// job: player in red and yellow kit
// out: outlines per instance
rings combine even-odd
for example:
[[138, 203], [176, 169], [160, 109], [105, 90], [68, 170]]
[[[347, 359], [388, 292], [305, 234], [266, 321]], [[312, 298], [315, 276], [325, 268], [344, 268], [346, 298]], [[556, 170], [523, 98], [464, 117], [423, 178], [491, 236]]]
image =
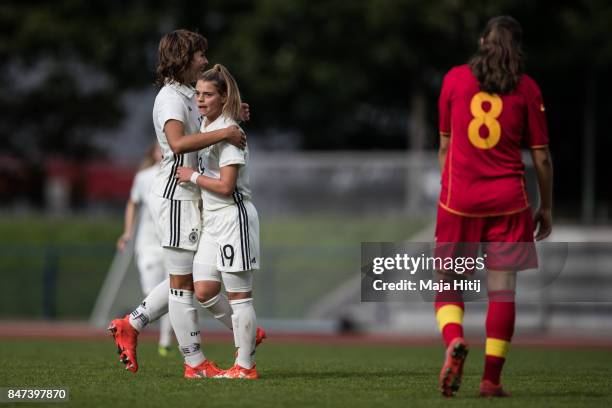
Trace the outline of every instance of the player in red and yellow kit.
[[[445, 75], [439, 100], [440, 149], [439, 159], [442, 170], [442, 182], [436, 229], [437, 256], [465, 255], [482, 244], [488, 256], [486, 261], [489, 302], [486, 324], [487, 333], [485, 367], [480, 389], [480, 396], [507, 396], [500, 383], [501, 372], [514, 330], [516, 271], [537, 267], [534, 243], [534, 230], [538, 227], [536, 240], [544, 239], [550, 234], [552, 223], [552, 167], [548, 146], [548, 132], [541, 92], [534, 80], [523, 73], [523, 56], [521, 50], [522, 29], [519, 23], [511, 17], [501, 16], [490, 20], [484, 29], [478, 51], [468, 64], [453, 68]], [[468, 347], [463, 337], [462, 323], [464, 306], [461, 292], [447, 292], [439, 293], [435, 303], [436, 317], [447, 348], [445, 363], [440, 374], [440, 389], [444, 396], [452, 396], [458, 390]], [[525, 189], [521, 146], [530, 149], [537, 175], [540, 195], [540, 206], [533, 216]], [[446, 245], [442, 243], [481, 243], [477, 245]], [[442, 278], [450, 272], [440, 271]]]

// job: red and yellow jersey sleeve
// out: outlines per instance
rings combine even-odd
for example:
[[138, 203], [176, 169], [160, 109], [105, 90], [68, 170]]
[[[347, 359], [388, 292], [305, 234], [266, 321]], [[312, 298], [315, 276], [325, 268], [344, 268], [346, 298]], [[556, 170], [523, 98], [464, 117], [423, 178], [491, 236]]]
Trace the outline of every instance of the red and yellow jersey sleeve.
[[545, 112], [545, 108], [542, 95], [540, 90], [536, 83], [528, 77], [524, 79], [530, 84], [527, 87], [525, 96], [526, 100], [526, 120], [527, 118], [525, 137], [525, 142], [528, 147], [532, 149], [543, 148], [548, 146], [549, 142], [548, 130]]
[[445, 75], [443, 82], [441, 91], [438, 102], [439, 122], [439, 131], [440, 135], [445, 136], [450, 136], [451, 130], [451, 112], [450, 95], [452, 87], [452, 71], [451, 71]]

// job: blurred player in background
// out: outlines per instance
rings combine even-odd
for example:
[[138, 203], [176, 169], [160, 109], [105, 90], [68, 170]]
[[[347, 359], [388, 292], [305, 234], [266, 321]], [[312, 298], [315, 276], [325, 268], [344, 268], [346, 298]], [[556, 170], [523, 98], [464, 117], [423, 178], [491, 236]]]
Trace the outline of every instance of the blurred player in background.
[[193, 279], [192, 274], [193, 258], [201, 234], [200, 193], [198, 188], [187, 183], [180, 185], [175, 177], [176, 167], [181, 166], [197, 166], [197, 150], [224, 140], [241, 148], [246, 145], [246, 137], [237, 125], [205, 133], [198, 132], [198, 114], [194, 98], [194, 84], [208, 62], [205, 55], [208, 45], [207, 40], [200, 34], [184, 30], [176, 30], [164, 36], [159, 43], [159, 60], [156, 72], [156, 84], [160, 87], [153, 109], [153, 123], [163, 157], [151, 191], [150, 206], [162, 246], [164, 266], [170, 276], [169, 284], [170, 290], [163, 293], [164, 286], [160, 284], [160, 290], [154, 290], [132, 314], [112, 321], [109, 328], [115, 339], [121, 360], [129, 371], [138, 371], [136, 351], [138, 333], [153, 316], [159, 316], [166, 304], [175, 334], [185, 361], [184, 377], [189, 378], [211, 377], [221, 372], [215, 364], [206, 359], [201, 349], [201, 339], [196, 309], [192, 306], [193, 294]]
[[[198, 154], [199, 172], [189, 167], [178, 167], [177, 178], [180, 182], [190, 182], [202, 188], [203, 212], [203, 231], [194, 260], [193, 275], [196, 296], [202, 306], [214, 313], [228, 316], [228, 322], [232, 324], [237, 353], [234, 366], [218, 377], [258, 379], [254, 358], [256, 344], [265, 337], [264, 331], [256, 326], [256, 317], [252, 299], [253, 271], [259, 269], [259, 224], [257, 211], [251, 200], [248, 166], [249, 155], [248, 146], [243, 150], [224, 142], [200, 150]], [[200, 131], [207, 132], [237, 124], [240, 119], [241, 96], [235, 80], [224, 66], [217, 64], [201, 76], [196, 84], [197, 106], [204, 118]], [[221, 281], [225, 286], [231, 308], [222, 309]]]
[[[541, 92], [535, 81], [524, 73], [521, 46], [522, 29], [517, 21], [507, 16], [498, 16], [488, 22], [481, 37], [478, 51], [468, 64], [452, 68], [445, 76], [439, 100], [440, 151], [439, 158], [442, 174], [442, 184], [436, 226], [436, 243], [482, 243], [488, 256], [486, 263], [489, 302], [486, 323], [486, 351], [484, 372], [480, 386], [480, 396], [509, 396], [502, 387], [500, 377], [514, 330], [516, 271], [538, 267], [534, 243], [534, 225], [538, 227], [536, 239], [541, 240], [550, 234], [552, 226], [552, 165], [548, 148], [548, 132]], [[436, 317], [447, 348], [445, 361], [439, 378], [441, 393], [452, 397], [459, 388], [468, 346], [464, 339], [462, 324], [464, 305], [461, 292], [446, 292], [438, 293], [435, 304]], [[538, 180], [540, 205], [533, 216], [524, 185], [524, 166], [521, 156], [521, 144], [530, 149]]]
[[[167, 279], [167, 274], [164, 268], [163, 263], [161, 242], [157, 235], [154, 222], [148, 204], [149, 194], [161, 160], [161, 151], [156, 141], [148, 149], [139, 170], [135, 176], [125, 211], [124, 224], [124, 231], [118, 240], [117, 245], [118, 250], [123, 251], [127, 243], [134, 238], [134, 231], [136, 227], [136, 220], [139, 215], [138, 226], [135, 238], [135, 258], [140, 277], [141, 286], [145, 296], [149, 295], [158, 285]], [[159, 318], [160, 324], [160, 332], [158, 352], [162, 356], [167, 356], [171, 349], [173, 332], [168, 316], [164, 314]]]

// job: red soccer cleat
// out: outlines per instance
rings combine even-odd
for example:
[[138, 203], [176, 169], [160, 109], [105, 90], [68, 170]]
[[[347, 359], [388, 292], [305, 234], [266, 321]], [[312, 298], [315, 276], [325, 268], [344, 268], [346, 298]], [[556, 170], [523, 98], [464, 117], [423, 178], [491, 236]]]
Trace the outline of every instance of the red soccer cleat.
[[255, 346], [257, 347], [263, 340], [267, 338], [266, 332], [265, 332], [263, 328], [259, 327], [257, 327], [256, 332], [256, 339]]
[[[256, 332], [256, 336], [255, 347], [258, 347], [267, 337], [266, 333], [264, 329], [260, 327], [257, 327]], [[238, 357], [238, 352], [236, 349], [234, 356], [234, 357]]]
[[259, 378], [255, 365], [250, 369], [244, 368], [237, 364], [234, 365], [234, 366], [227, 370], [219, 374], [216, 378], [241, 379], [255, 380]]
[[439, 384], [440, 390], [445, 397], [453, 397], [460, 387], [464, 362], [468, 354], [468, 346], [464, 339], [459, 337], [454, 339], [448, 347], [446, 351], [446, 356], [445, 361], [439, 376]]
[[117, 351], [120, 356], [120, 361], [125, 364], [126, 369], [134, 373], [138, 372], [138, 367], [136, 350], [137, 346], [138, 331], [131, 326], [129, 322], [129, 315], [127, 315], [122, 319], [116, 319], [112, 320], [108, 328], [108, 330], [113, 337], [117, 346]]
[[480, 385], [480, 397], [508, 397], [512, 394], [506, 391], [502, 388], [501, 384], [497, 385], [493, 384], [490, 380], [483, 380]]
[[206, 360], [196, 367], [192, 367], [187, 364], [184, 364], [185, 369], [184, 372], [184, 377], [189, 379], [200, 378], [218, 378], [218, 376], [224, 372], [217, 366], [213, 361]]

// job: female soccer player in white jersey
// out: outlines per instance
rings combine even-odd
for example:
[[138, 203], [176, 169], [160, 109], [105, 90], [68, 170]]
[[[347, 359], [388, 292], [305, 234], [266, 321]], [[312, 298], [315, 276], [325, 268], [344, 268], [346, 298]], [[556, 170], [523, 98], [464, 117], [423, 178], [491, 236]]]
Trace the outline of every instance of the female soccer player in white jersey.
[[[162, 248], [148, 204], [150, 191], [155, 177], [160, 167], [161, 151], [156, 141], [148, 149], [139, 170], [135, 175], [129, 198], [126, 205], [124, 221], [124, 231], [118, 240], [117, 245], [118, 250], [123, 251], [130, 240], [135, 239], [135, 257], [137, 268], [139, 272], [142, 291], [147, 296], [161, 283], [167, 279], [167, 274], [164, 268]], [[160, 331], [158, 352], [162, 356], [168, 356], [172, 342], [173, 331], [168, 316], [165, 314], [160, 317]], [[139, 217], [138, 228], [134, 238], [134, 231], [137, 217]]]
[[[234, 366], [217, 377], [258, 379], [254, 358], [257, 332], [255, 311], [252, 302], [252, 289], [253, 271], [259, 268], [259, 229], [258, 214], [251, 200], [248, 168], [249, 152], [247, 146], [243, 151], [223, 141], [215, 145], [203, 149], [198, 153], [199, 173], [188, 167], [178, 167], [176, 177], [181, 182], [189, 182], [202, 188], [203, 212], [203, 230], [194, 260], [193, 273], [196, 296], [203, 306], [220, 298], [221, 280], [224, 284], [231, 304], [231, 315], [235, 344], [238, 349]], [[200, 131], [208, 132], [238, 124], [241, 102], [240, 93], [234, 79], [224, 66], [217, 64], [198, 79], [196, 90], [198, 108], [204, 116]]]
[[[207, 63], [205, 55], [207, 40], [200, 34], [184, 30], [176, 30], [164, 36], [159, 43], [159, 61], [156, 71], [156, 84], [161, 87], [153, 108], [153, 123], [162, 153], [161, 167], [152, 187], [150, 203], [158, 234], [162, 243], [164, 266], [170, 276], [170, 292], [168, 302], [168, 312], [181, 351], [185, 360], [184, 377], [189, 378], [211, 377], [221, 372], [214, 364], [206, 359], [201, 349], [201, 339], [197, 321], [197, 310], [192, 306], [193, 290], [192, 265], [201, 230], [201, 216], [199, 208], [200, 193], [197, 187], [186, 184], [180, 185], [175, 178], [176, 168], [180, 166], [194, 166], [198, 163], [196, 151], [224, 140], [241, 148], [246, 145], [246, 138], [238, 126], [230, 126], [205, 133], [198, 132], [198, 115], [195, 103], [193, 85]], [[137, 335], [140, 328], [138, 318], [132, 314], [122, 319], [113, 320], [109, 328], [115, 339], [121, 359], [129, 370], [135, 373], [138, 369], [136, 354]], [[156, 309], [162, 307], [156, 301]]]

